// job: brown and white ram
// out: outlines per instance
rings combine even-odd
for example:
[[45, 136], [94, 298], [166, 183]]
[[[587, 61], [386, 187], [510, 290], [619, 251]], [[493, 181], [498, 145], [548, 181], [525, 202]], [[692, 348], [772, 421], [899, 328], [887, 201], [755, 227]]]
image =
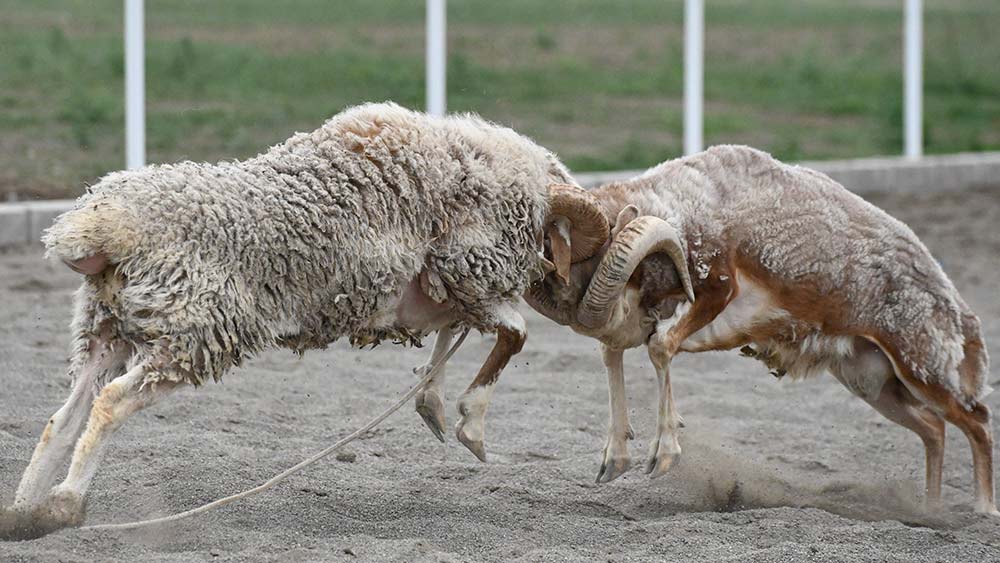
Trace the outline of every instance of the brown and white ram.
[[615, 223], [609, 245], [592, 258], [570, 265], [555, 263], [554, 271], [532, 285], [524, 297], [535, 309], [557, 322], [601, 341], [609, 379], [611, 413], [610, 428], [598, 481], [610, 481], [629, 469], [630, 461], [626, 443], [630, 430], [625, 409], [622, 351], [645, 344], [659, 379], [658, 424], [645, 470], [654, 477], [666, 472], [680, 451], [677, 437], [680, 419], [671, 394], [670, 361], [677, 353], [740, 349], [792, 378], [827, 371], [888, 419], [917, 433], [926, 449], [926, 497], [932, 504], [940, 498], [945, 420], [959, 427], [972, 445], [977, 511], [995, 514], [990, 411], [981, 401], [991, 390], [987, 384], [988, 360], [979, 322], [934, 258], [909, 228], [820, 173], [776, 161], [767, 154], [747, 147], [719, 146], [690, 157], [668, 161], [631, 180], [602, 186], [590, 193]]

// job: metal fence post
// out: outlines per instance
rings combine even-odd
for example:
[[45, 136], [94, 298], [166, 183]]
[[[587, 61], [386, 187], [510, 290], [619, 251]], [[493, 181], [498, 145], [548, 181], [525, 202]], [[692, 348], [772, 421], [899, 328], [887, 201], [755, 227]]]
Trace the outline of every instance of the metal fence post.
[[144, 79], [144, 0], [124, 0], [125, 22], [125, 88], [126, 166], [130, 169], [145, 166], [145, 126]]
[[906, 0], [904, 22], [904, 155], [913, 159], [921, 157], [923, 152], [922, 115], [922, 99], [923, 79], [922, 56], [923, 39], [922, 20], [922, 0]]
[[426, 0], [426, 93], [427, 113], [434, 115], [444, 115], [446, 111], [446, 0]]
[[704, 5], [703, 0], [686, 0], [684, 18], [684, 154], [689, 155], [701, 151], [703, 147], [703, 87]]

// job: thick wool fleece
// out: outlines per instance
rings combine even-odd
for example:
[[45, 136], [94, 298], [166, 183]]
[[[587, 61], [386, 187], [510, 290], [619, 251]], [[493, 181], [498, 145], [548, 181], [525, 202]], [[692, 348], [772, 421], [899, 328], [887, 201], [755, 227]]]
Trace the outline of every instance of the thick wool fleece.
[[469, 115], [435, 119], [388, 103], [349, 108], [312, 133], [300, 133], [249, 161], [212, 164], [186, 162], [108, 174], [50, 228], [44, 238], [49, 254], [70, 261], [103, 252], [114, 266], [100, 275], [87, 277], [77, 296], [77, 353], [102, 322], [110, 320], [117, 334], [155, 364], [147, 380], [188, 380], [199, 384], [205, 375], [218, 379], [226, 368], [274, 343], [301, 350], [323, 346], [345, 335], [367, 342], [384, 336], [409, 337], [405, 327], [388, 326], [396, 295], [425, 268], [441, 277], [463, 325], [490, 330], [490, 311], [499, 303], [517, 299], [537, 265], [537, 237], [547, 212], [547, 185], [573, 181], [553, 154], [512, 131]]
[[[687, 245], [693, 277], [703, 279], [709, 275], [711, 258], [732, 247], [744, 262], [760, 264], [768, 278], [801, 294], [809, 293], [819, 309], [831, 304], [822, 325], [800, 328], [827, 336], [863, 336], [894, 344], [895, 358], [922, 381], [940, 383], [967, 404], [987, 394], [988, 357], [982, 342], [980, 323], [926, 247], [908, 227], [819, 172], [779, 162], [764, 152], [741, 146], [717, 146], [695, 156], [665, 162], [631, 181], [606, 185], [595, 192], [613, 218], [626, 203], [636, 204], [641, 214], [662, 217], [678, 228]], [[816, 339], [800, 331], [795, 338], [803, 353]]]

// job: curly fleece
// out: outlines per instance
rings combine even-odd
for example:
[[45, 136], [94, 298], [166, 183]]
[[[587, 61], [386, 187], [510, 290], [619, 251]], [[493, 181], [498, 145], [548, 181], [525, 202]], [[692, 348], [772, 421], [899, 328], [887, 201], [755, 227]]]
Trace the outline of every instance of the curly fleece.
[[187, 381], [198, 384], [208, 377], [219, 379], [227, 368], [275, 343], [300, 350], [323, 347], [344, 335], [365, 343], [387, 336], [411, 338], [406, 328], [387, 325], [401, 290], [424, 269], [440, 276], [456, 309], [458, 324], [491, 331], [491, 312], [500, 303], [516, 300], [538, 265], [538, 238], [547, 210], [547, 185], [573, 181], [555, 155], [513, 131], [469, 115], [435, 118], [388, 103], [363, 105], [341, 112], [312, 133], [299, 133], [252, 160], [211, 164], [186, 162], [112, 173], [102, 179], [47, 231], [43, 239], [51, 256], [71, 261], [101, 253], [115, 266], [98, 275], [87, 277], [77, 295], [74, 365], [80, 362], [89, 336], [108, 320], [119, 338], [136, 349], [136, 360], [150, 362], [148, 381]]

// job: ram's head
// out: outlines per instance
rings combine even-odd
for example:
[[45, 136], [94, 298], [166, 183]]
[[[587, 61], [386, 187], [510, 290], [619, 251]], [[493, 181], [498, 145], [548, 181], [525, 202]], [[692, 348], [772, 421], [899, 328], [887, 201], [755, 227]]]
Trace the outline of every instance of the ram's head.
[[587, 334], [598, 334], [618, 330], [624, 324], [636, 324], [643, 320], [647, 311], [670, 299], [694, 301], [694, 293], [684, 244], [676, 230], [664, 220], [651, 216], [641, 216], [636, 206], [628, 205], [618, 215], [614, 226], [596, 249], [588, 255], [566, 257], [560, 254], [561, 234], [549, 232], [546, 252], [553, 256], [549, 273], [532, 284], [524, 296], [529, 305], [553, 321]]

